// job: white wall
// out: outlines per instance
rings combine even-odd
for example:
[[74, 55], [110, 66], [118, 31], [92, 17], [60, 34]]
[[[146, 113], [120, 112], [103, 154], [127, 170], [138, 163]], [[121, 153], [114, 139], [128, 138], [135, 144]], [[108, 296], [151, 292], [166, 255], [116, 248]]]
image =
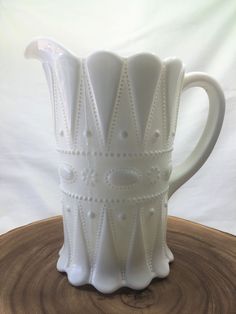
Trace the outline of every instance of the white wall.
[[[108, 49], [126, 55], [142, 51], [156, 52], [162, 58], [174, 55], [182, 59], [186, 65], [187, 71], [205, 71], [216, 78], [224, 89], [227, 102], [225, 120], [221, 135], [210, 158], [200, 171], [173, 196], [170, 202], [170, 214], [189, 219], [232, 233], [236, 234], [236, 91], [236, 4], [234, 0], [165, 1], [145, 0], [118, 1], [66, 0], [56, 1], [0, 0], [0, 161], [0, 233], [32, 221], [60, 214], [60, 197], [56, 164], [57, 156], [54, 143], [49, 95], [41, 65], [35, 61], [24, 59], [23, 52], [26, 45], [33, 37], [40, 36], [52, 37], [80, 56], [84, 56], [97, 49]], [[186, 157], [193, 147], [201, 133], [207, 113], [207, 98], [202, 91], [190, 90], [182, 97], [178, 128], [175, 142], [174, 163], [178, 163]]]

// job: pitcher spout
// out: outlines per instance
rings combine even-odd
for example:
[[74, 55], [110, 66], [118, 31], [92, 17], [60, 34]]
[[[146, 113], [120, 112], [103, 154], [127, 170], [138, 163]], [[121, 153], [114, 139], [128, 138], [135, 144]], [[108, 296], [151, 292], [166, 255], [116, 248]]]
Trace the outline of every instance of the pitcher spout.
[[63, 110], [66, 120], [66, 127], [67, 137], [71, 143], [74, 133], [74, 120], [77, 101], [77, 95], [79, 86], [79, 82], [81, 63], [82, 61], [61, 45], [50, 39], [46, 38], [38, 38], [29, 43], [25, 50], [25, 58], [35, 58], [41, 61], [45, 74], [50, 92], [50, 96], [53, 107], [53, 115], [55, 123], [56, 138], [60, 127], [58, 122], [56, 122], [56, 114], [59, 110], [58, 106], [58, 102], [63, 106]]
[[25, 58], [34, 58], [38, 59], [43, 62], [49, 62], [58, 58], [64, 56], [70, 57], [74, 59], [78, 59], [71, 52], [66, 49], [61, 45], [57, 43], [53, 40], [49, 38], [38, 38], [29, 43], [25, 50]]

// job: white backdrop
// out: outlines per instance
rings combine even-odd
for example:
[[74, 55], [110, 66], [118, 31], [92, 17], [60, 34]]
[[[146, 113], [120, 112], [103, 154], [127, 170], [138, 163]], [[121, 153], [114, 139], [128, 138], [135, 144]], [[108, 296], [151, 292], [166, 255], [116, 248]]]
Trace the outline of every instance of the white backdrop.
[[[75, 53], [82, 56], [99, 49], [107, 49], [125, 55], [143, 51], [154, 52], [163, 58], [175, 55], [184, 61], [187, 71], [204, 71], [215, 77], [224, 89], [226, 100], [226, 115], [221, 135], [210, 158], [197, 174], [175, 193], [169, 203], [169, 214], [195, 221], [236, 235], [236, 56], [236, 0], [164, 0], [121, 0], [117, 1], [105, 0], [63, 0], [59, 1], [40, 0], [0, 0], [0, 162], [0, 233], [27, 223], [61, 213], [57, 168], [57, 155], [55, 149], [49, 94], [44, 75], [39, 62], [32, 60], [25, 60], [23, 56], [24, 48], [33, 37], [42, 36], [53, 37]], [[202, 90], [193, 89], [183, 94], [175, 143], [174, 160], [176, 164], [185, 158], [192, 149], [202, 131], [207, 116], [207, 98]]]

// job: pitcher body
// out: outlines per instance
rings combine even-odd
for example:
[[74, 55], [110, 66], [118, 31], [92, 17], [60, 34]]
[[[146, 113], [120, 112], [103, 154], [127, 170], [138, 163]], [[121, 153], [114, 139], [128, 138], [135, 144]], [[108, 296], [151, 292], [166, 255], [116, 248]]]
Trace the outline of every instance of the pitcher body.
[[224, 113], [223, 104], [223, 97], [218, 90], [219, 107], [217, 115], [218, 123], [204, 131], [210, 134], [205, 151], [197, 152], [202, 155], [204, 160], [199, 162], [192, 160], [192, 166], [185, 167], [185, 172], [179, 168], [172, 176], [172, 154], [180, 95], [185, 83], [185, 71], [181, 60], [170, 58], [163, 61], [153, 54], [143, 53], [124, 58], [106, 51], [95, 52], [86, 58], [78, 58], [61, 46], [50, 40], [40, 39], [31, 43], [26, 52], [27, 56], [35, 56], [41, 60], [46, 74], [53, 106], [55, 135], [58, 152], [60, 156], [59, 172], [62, 197], [64, 236], [64, 243], [60, 251], [57, 269], [67, 273], [69, 282], [75, 286], [89, 283], [102, 292], [111, 292], [123, 286], [139, 289], [145, 288], [154, 277], [166, 277], [169, 273], [169, 264], [173, 259], [173, 255], [167, 245], [166, 236], [168, 197], [200, 167], [209, 154], [219, 133]]

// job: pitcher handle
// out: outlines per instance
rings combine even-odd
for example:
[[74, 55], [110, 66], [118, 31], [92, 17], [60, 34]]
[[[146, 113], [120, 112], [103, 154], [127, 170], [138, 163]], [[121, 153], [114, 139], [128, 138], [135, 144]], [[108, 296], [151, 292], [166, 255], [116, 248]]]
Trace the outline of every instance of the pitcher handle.
[[213, 78], [208, 75], [204, 73], [197, 72], [193, 72], [185, 75], [183, 86], [183, 90], [193, 87], [199, 87], [203, 88], [206, 92], [208, 96], [209, 100], [209, 108], [207, 121], [203, 132], [196, 146], [188, 158], [181, 164], [175, 167], [172, 172], [170, 179], [169, 190], [169, 197], [171, 197], [174, 192], [189, 179], [194, 175], [205, 162], [212, 151], [217, 140], [221, 129], [224, 117], [225, 109], [225, 100], [223, 92], [219, 84]]

